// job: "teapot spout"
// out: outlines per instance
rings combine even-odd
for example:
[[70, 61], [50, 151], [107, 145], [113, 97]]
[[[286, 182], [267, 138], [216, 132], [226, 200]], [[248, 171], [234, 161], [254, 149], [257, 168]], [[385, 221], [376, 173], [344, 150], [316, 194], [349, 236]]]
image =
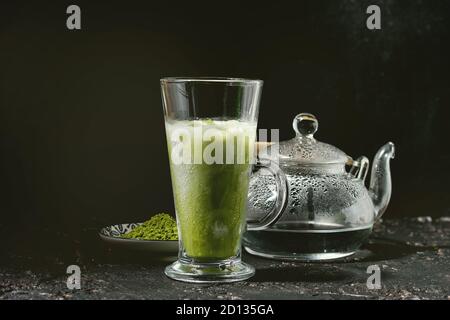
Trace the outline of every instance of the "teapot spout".
[[389, 142], [381, 147], [376, 154], [374, 158], [371, 174], [369, 193], [373, 203], [375, 211], [375, 218], [379, 219], [385, 211], [390, 200], [392, 189], [392, 185], [390, 169], [390, 159], [394, 158], [395, 152], [395, 148], [393, 142]]

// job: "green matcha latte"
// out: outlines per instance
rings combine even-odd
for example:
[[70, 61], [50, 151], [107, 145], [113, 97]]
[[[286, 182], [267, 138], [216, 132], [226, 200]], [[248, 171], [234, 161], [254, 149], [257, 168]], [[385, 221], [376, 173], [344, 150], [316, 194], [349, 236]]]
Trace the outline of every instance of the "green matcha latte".
[[236, 256], [241, 247], [240, 239], [244, 230], [247, 200], [247, 194], [251, 167], [253, 159], [253, 150], [256, 132], [256, 124], [233, 120], [193, 120], [191, 121], [174, 121], [166, 122], [166, 128], [172, 181], [177, 219], [182, 245], [186, 255], [199, 261], [214, 261], [226, 259]]

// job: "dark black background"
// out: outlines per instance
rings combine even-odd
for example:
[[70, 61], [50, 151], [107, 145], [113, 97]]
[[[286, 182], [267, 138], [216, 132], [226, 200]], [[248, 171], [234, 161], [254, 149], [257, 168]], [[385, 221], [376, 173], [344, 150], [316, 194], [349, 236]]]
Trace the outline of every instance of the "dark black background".
[[[264, 85], [259, 122], [260, 128], [280, 128], [282, 140], [292, 137], [291, 120], [299, 112], [312, 112], [319, 118], [320, 126], [316, 138], [335, 145], [355, 157], [362, 155], [372, 158], [379, 147], [389, 140], [396, 143], [396, 158], [392, 161], [393, 193], [386, 217], [450, 215], [449, 151], [450, 53], [448, 44], [450, 3], [446, 1], [311, 1], [299, 0], [291, 3], [278, 1], [233, 3], [226, 1], [195, 2], [149, 1], [1, 1], [0, 8], [0, 136], [1, 233], [8, 240], [1, 243], [12, 251], [30, 245], [41, 248], [53, 243], [55, 236], [65, 237], [68, 242], [77, 242], [82, 232], [93, 232], [104, 225], [142, 220], [159, 211], [173, 212], [173, 207], [159, 86], [159, 79], [164, 76], [232, 76], [264, 79]], [[82, 31], [69, 31], [66, 27], [66, 9], [69, 4], [78, 4], [82, 11]], [[366, 28], [366, 7], [378, 3], [382, 12], [382, 29], [374, 32]], [[54, 250], [66, 250], [63, 245]]]

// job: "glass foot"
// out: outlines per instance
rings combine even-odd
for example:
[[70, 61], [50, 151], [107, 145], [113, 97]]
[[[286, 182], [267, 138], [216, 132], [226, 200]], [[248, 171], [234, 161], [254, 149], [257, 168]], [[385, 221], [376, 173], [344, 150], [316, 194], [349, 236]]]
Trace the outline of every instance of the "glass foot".
[[168, 277], [179, 281], [197, 283], [210, 283], [233, 282], [246, 280], [255, 274], [255, 268], [241, 261], [228, 261], [220, 263], [186, 263], [178, 260], [165, 268], [165, 273]]

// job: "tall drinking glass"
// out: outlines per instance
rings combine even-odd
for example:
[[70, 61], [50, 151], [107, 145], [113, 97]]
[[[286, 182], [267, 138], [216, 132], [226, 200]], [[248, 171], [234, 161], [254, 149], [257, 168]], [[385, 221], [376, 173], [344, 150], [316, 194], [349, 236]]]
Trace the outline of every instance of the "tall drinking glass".
[[165, 275], [176, 280], [191, 282], [227, 282], [243, 280], [251, 277], [255, 272], [253, 267], [241, 261], [241, 239], [245, 228], [248, 186], [252, 165], [254, 161], [254, 149], [259, 103], [263, 81], [231, 78], [163, 78], [161, 82], [162, 97], [174, 200], [179, 234], [179, 259], [165, 269]]

